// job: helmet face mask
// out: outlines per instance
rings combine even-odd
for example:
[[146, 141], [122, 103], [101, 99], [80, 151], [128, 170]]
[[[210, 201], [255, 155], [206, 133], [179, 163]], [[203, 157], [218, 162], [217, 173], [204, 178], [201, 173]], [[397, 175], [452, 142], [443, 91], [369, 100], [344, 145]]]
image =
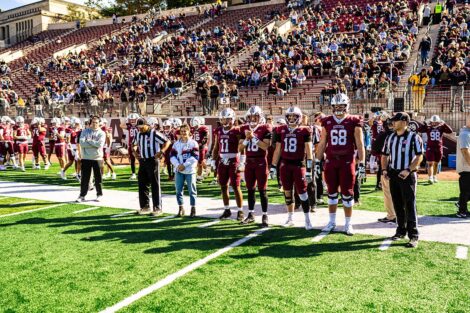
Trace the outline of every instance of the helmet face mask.
[[342, 116], [346, 114], [348, 110], [348, 105], [346, 104], [334, 104], [336, 105], [332, 105], [333, 113], [335, 115], [339, 117], [340, 116]]
[[289, 107], [286, 112], [285, 115], [285, 121], [289, 127], [296, 127], [300, 125], [302, 118], [302, 111], [297, 107]]
[[255, 128], [257, 126], [261, 123], [261, 116], [257, 114], [253, 114], [255, 115], [247, 115], [247, 119], [246, 120], [249, 125], [251, 128]]
[[228, 108], [227, 108], [223, 110], [222, 110], [219, 115], [219, 119], [222, 126], [227, 129], [231, 128], [235, 120], [235, 113], [232, 109]]
[[197, 129], [201, 124], [201, 121], [199, 117], [193, 117], [190, 122], [191, 126]]

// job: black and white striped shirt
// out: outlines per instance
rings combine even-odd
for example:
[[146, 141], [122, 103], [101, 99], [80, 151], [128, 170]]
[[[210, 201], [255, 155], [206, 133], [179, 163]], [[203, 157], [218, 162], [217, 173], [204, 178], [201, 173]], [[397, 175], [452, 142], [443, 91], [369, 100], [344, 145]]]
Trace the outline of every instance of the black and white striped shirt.
[[134, 138], [133, 145], [137, 145], [139, 150], [140, 157], [144, 159], [154, 158], [155, 154], [160, 151], [160, 146], [166, 143], [168, 140], [163, 134], [153, 129], [143, 133], [139, 132]]
[[423, 152], [423, 143], [421, 137], [417, 134], [408, 130], [406, 130], [404, 134], [398, 135], [394, 132], [387, 136], [382, 152], [385, 155], [389, 156], [389, 163], [388, 168], [395, 170], [402, 170], [409, 169], [412, 162], [416, 155], [421, 155]]

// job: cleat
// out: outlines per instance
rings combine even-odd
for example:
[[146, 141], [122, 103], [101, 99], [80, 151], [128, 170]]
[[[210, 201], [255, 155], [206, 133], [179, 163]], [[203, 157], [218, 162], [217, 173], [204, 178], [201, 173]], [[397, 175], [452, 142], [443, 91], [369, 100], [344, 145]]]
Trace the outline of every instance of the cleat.
[[218, 185], [218, 183], [217, 179], [215, 179], [211, 181], [210, 184], [211, 185]]
[[240, 221], [240, 222], [244, 220], [244, 215], [243, 211], [238, 211], [237, 214], [237, 220]]
[[147, 206], [146, 208], [142, 208], [136, 213], [139, 215], [146, 215], [151, 213], [149, 208]]
[[112, 180], [116, 180], [116, 173], [112, 173], [111, 178]]
[[405, 236], [406, 235], [397, 233], [390, 238], [393, 241], [395, 241], [405, 238]]
[[353, 236], [355, 233], [355, 232], [352, 225], [350, 224], [344, 227], [344, 233], [349, 236]]
[[6, 169], [7, 168], [3, 165], [0, 165], [0, 171], [5, 171]]
[[336, 224], [334, 222], [330, 222], [321, 230], [324, 232], [329, 232], [333, 231], [336, 227]]
[[50, 168], [51, 164], [52, 163], [48, 163], [44, 166], [44, 170], [48, 170]]
[[155, 216], [159, 216], [163, 213], [162, 209], [158, 208], [154, 208], [154, 209], [151, 213], [152, 216], [157, 217]]
[[284, 224], [282, 226], [287, 228], [288, 227], [293, 227], [294, 225], [294, 223], [292, 219], [290, 218], [288, 218]]
[[76, 201], [78, 203], [84, 202], [85, 201], [85, 197], [78, 197]]
[[67, 180], [66, 173], [62, 170], [61, 169], [60, 175], [63, 180]]
[[434, 183], [438, 183], [438, 181], [436, 177], [433, 178]]
[[253, 223], [255, 222], [255, 218], [253, 213], [249, 212], [248, 216], [240, 223], [243, 224], [248, 224]]
[[220, 215], [219, 219], [225, 219], [230, 218], [231, 214], [231, 213], [230, 209], [225, 209], [221, 216]]
[[179, 210], [177, 215], [175, 216], [179, 217], [183, 217], [185, 214], [184, 208], [183, 207], [179, 207]]
[[111, 175], [109, 172], [107, 173], [104, 175], [103, 174], [103, 179], [108, 179], [112, 176]]
[[323, 205], [324, 204], [324, 200], [321, 198], [319, 199], [317, 199], [317, 204], [319, 205]]
[[428, 181], [429, 184], [434, 184], [434, 180], [431, 178], [429, 178]]
[[268, 220], [268, 216], [267, 214], [263, 214], [262, 217], [262, 221], [261, 226], [264, 227], [269, 227]]
[[406, 245], [407, 248], [417, 248], [418, 246], [418, 239], [416, 238], [412, 238]]
[[190, 216], [192, 218], [196, 217], [196, 209], [195, 207], [191, 207]]
[[22, 166], [21, 169], [22, 172], [25, 172], [26, 171], [24, 166]]
[[313, 228], [313, 227], [310, 221], [306, 221], [305, 224], [305, 229], [308, 230], [312, 230]]
[[81, 175], [79, 174], [78, 173], [75, 177], [78, 182], [82, 181], [81, 180]]
[[137, 179], [136, 174], [132, 174], [130, 178], [128, 179], [131, 180], [136, 180]]

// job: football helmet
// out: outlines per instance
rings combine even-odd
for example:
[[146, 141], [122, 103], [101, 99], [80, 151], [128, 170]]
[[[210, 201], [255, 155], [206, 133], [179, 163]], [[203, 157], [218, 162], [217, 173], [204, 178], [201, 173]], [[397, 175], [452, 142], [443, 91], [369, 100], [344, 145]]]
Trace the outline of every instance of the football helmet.
[[229, 127], [233, 125], [236, 116], [234, 111], [230, 108], [226, 108], [219, 112], [219, 118], [220, 122], [223, 127]]
[[44, 118], [39, 118], [40, 122], [41, 125], [45, 125], [46, 123]]
[[24, 124], [24, 117], [21, 116], [17, 116], [15, 120], [16, 124]]
[[286, 125], [287, 123], [285, 119], [283, 118], [279, 118], [276, 120], [276, 124], [279, 125]]
[[61, 124], [61, 120], [60, 119], [56, 117], [57, 118], [53, 118], [51, 121], [51, 124], [55, 124], [57, 126]]
[[40, 124], [40, 118], [36, 117], [32, 119], [31, 124], [32, 125], [36, 125]]
[[137, 113], [132, 113], [127, 116], [126, 123], [130, 123], [131, 125], [135, 125], [139, 116]]
[[71, 124], [74, 128], [78, 123], [80, 127], [81, 125], [81, 121], [80, 119], [76, 117], [72, 117], [71, 120]]
[[348, 112], [349, 110], [350, 101], [348, 96], [347, 95], [343, 93], [339, 93], [339, 94], [334, 95], [332, 99], [331, 100], [331, 105], [333, 110], [333, 114], [336, 115], [342, 115]]
[[154, 117], [149, 117], [147, 120], [148, 125], [152, 127], [152, 128], [156, 126], [154, 125], [158, 125], [158, 120]]
[[163, 131], [165, 134], [169, 134], [171, 131], [172, 126], [172, 122], [169, 118], [168, 120], [165, 120], [162, 124]]
[[61, 122], [64, 126], [65, 125], [70, 124], [71, 120], [70, 118], [66, 117], [62, 117]]
[[432, 117], [431, 115], [430, 122], [432, 124], [438, 124], [442, 122], [442, 121], [438, 115], [433, 115]]
[[249, 108], [245, 115], [246, 122], [249, 124], [250, 128], [255, 128], [257, 125], [262, 123], [263, 114], [262, 109], [258, 106], [253, 106]]
[[182, 125], [182, 120], [178, 118], [173, 118], [172, 123], [173, 128], [176, 128], [174, 129], [181, 127]]
[[286, 110], [285, 117], [286, 124], [287, 124], [290, 126], [296, 126], [300, 125], [302, 118], [302, 114], [301, 110], [297, 107], [290, 107]]
[[191, 127], [197, 128], [198, 127], [204, 124], [203, 119], [204, 118], [198, 117], [193, 117], [190, 122]]

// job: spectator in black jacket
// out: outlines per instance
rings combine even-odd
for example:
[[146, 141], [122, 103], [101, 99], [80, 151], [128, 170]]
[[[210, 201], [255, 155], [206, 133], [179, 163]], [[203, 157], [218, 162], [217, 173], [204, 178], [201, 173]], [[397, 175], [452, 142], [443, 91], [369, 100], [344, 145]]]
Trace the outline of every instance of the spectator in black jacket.
[[449, 75], [450, 80], [451, 84], [451, 105], [450, 112], [453, 112], [455, 104], [456, 97], [460, 97], [460, 112], [464, 112], [464, 92], [465, 86], [467, 79], [467, 75], [461, 64], [457, 63], [455, 67], [454, 67]]
[[129, 109], [129, 90], [126, 86], [126, 88], [122, 90], [120, 95], [121, 105], [120, 112], [121, 110], [121, 117], [127, 117]]
[[421, 62], [422, 66], [426, 65], [428, 61], [429, 53], [431, 49], [432, 45], [432, 41], [429, 35], [427, 35], [427, 36], [423, 38], [419, 45], [420, 54]]
[[203, 110], [203, 115], [206, 115], [211, 113], [211, 107], [209, 98], [210, 94], [210, 90], [208, 84], [206, 83], [204, 83], [200, 90], [200, 93]]
[[215, 110], [218, 110], [218, 101], [220, 93], [220, 90], [218, 85], [216, 81], [213, 81], [210, 85], [209, 90], [210, 88], [210, 110], [209, 114], [213, 114], [211, 113]]

